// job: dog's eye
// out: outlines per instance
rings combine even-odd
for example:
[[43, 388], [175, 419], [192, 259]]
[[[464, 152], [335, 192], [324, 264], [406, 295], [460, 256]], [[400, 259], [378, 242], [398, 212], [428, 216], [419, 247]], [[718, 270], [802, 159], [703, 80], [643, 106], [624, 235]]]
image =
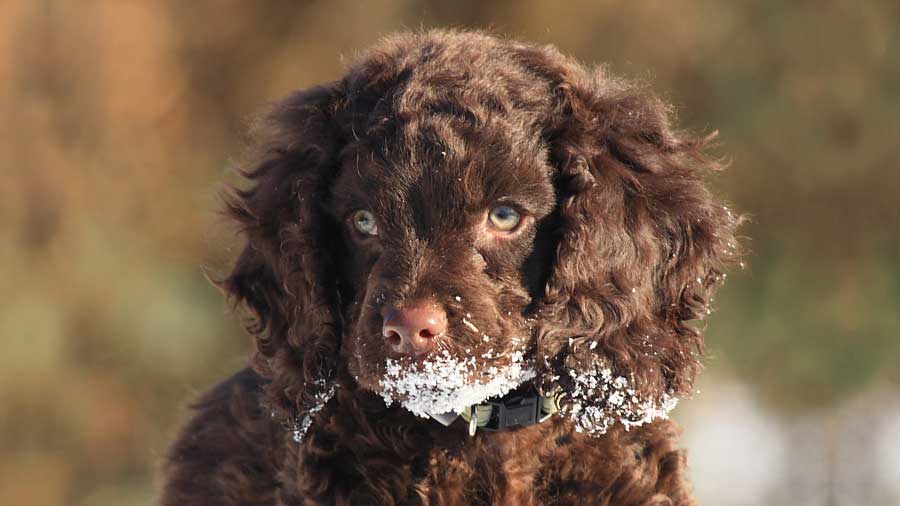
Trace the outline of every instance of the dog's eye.
[[516, 228], [521, 220], [521, 214], [510, 206], [502, 205], [492, 209], [489, 214], [489, 220], [493, 228], [502, 232], [511, 232]]
[[378, 232], [378, 227], [373, 213], [367, 210], [358, 210], [352, 214], [351, 221], [355, 229], [360, 233], [369, 236], [377, 236]]

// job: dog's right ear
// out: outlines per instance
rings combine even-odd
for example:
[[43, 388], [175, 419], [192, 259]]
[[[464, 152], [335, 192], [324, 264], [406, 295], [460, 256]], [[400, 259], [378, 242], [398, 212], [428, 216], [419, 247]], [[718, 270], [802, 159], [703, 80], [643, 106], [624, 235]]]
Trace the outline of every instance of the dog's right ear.
[[333, 381], [340, 342], [338, 296], [328, 249], [336, 232], [321, 207], [337, 169], [336, 157], [341, 144], [339, 130], [332, 119], [341, 95], [336, 85], [331, 87], [319, 87], [297, 93], [274, 105], [258, 124], [253, 133], [259, 139], [252, 159], [240, 173], [252, 183], [247, 189], [232, 189], [225, 197], [227, 212], [238, 223], [247, 243], [229, 275], [219, 284], [236, 305], [244, 305], [252, 313], [246, 327], [256, 341], [257, 351], [250, 363], [264, 379], [268, 407], [285, 418], [308, 411], [322, 391]]

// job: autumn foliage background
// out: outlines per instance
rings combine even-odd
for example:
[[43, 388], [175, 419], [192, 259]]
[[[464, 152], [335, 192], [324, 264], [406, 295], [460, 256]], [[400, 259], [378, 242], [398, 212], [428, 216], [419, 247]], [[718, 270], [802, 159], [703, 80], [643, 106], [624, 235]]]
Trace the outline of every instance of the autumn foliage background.
[[900, 504], [900, 163], [900, 4], [894, 1], [751, 2], [481, 1], [310, 2], [6, 0], [0, 4], [0, 372], [0, 503], [38, 506], [151, 504], [157, 487], [153, 474], [186, 411], [185, 401], [242, 365], [251, 344], [218, 292], [204, 280], [203, 269], [222, 273], [240, 245], [232, 227], [218, 214], [221, 183], [236, 181], [231, 160], [241, 154], [248, 120], [265, 104], [299, 88], [339, 78], [345, 61], [381, 36], [397, 29], [436, 26], [479, 27], [540, 43], [552, 43], [587, 62], [607, 62], [614, 73], [647, 81], [676, 106], [680, 124], [696, 131], [721, 131], [716, 153], [732, 163], [712, 184], [752, 220], [743, 230], [751, 255], [744, 270], [731, 271], [709, 327], [707, 370], [694, 397], [673, 414], [683, 425], [698, 494], [709, 504]]

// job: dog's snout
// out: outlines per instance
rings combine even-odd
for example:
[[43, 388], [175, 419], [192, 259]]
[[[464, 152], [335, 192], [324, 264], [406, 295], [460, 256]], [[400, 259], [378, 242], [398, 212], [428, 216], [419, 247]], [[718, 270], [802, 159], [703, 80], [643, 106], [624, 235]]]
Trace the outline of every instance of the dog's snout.
[[447, 317], [445, 311], [437, 304], [432, 301], [423, 301], [409, 307], [399, 308], [394, 307], [388, 308], [384, 311], [383, 335], [389, 347], [395, 352], [403, 355], [420, 356], [429, 352], [433, 346], [434, 339], [445, 332], [447, 328]]

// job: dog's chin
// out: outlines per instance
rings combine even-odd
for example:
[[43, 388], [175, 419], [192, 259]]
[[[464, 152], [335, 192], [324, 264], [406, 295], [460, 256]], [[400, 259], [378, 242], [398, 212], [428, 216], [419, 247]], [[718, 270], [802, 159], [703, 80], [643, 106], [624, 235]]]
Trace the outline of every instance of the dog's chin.
[[416, 361], [386, 358], [384, 372], [378, 383], [377, 391], [389, 406], [396, 402], [415, 415], [426, 418], [434, 415], [462, 412], [465, 408], [482, 402], [490, 398], [504, 395], [535, 376], [534, 367], [525, 361], [521, 352], [512, 353], [509, 361], [500, 366], [478, 360], [474, 357], [456, 358], [445, 352]]

